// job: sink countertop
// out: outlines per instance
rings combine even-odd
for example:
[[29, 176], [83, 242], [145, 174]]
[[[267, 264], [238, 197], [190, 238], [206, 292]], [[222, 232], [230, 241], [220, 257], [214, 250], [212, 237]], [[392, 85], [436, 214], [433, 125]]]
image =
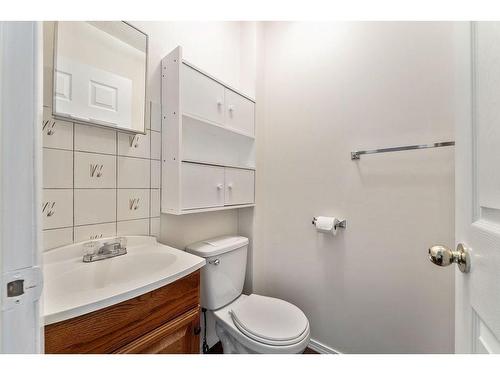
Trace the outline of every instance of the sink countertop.
[[58, 248], [43, 253], [43, 264], [44, 282], [43, 301], [45, 325], [62, 321], [101, 309], [141, 295], [171, 283], [199, 269], [205, 265], [205, 259], [171, 247], [158, 243], [154, 237], [144, 236], [125, 236], [127, 240], [127, 254], [90, 263], [82, 262], [83, 253], [82, 242]]

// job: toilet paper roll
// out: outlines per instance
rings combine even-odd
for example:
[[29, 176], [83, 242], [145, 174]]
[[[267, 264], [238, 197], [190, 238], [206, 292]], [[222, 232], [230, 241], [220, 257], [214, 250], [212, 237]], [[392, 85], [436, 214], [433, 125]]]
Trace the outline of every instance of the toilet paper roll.
[[316, 220], [315, 225], [318, 232], [324, 233], [328, 233], [334, 235], [336, 235], [337, 229], [335, 226], [336, 218], [334, 217], [326, 217], [320, 216], [316, 218]]

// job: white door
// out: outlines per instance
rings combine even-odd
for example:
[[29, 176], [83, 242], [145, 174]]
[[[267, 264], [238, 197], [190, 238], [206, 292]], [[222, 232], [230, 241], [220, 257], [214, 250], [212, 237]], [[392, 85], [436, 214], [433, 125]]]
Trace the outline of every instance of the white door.
[[41, 249], [41, 169], [42, 97], [42, 39], [41, 22], [0, 22], [0, 275], [1, 290], [0, 309], [0, 353], [39, 353], [43, 351], [43, 338], [39, 299], [42, 287], [41, 272], [39, 265], [39, 249]]
[[470, 255], [471, 272], [465, 273], [456, 270], [455, 349], [456, 353], [500, 353], [500, 22], [457, 23], [455, 36], [456, 68], [456, 155], [456, 228], [455, 245], [462, 244], [467, 248]]

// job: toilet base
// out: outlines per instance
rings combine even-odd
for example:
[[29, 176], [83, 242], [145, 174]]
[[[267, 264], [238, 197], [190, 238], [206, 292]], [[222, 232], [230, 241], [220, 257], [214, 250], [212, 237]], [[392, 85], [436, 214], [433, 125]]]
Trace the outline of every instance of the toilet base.
[[239, 342], [231, 335], [217, 322], [216, 323], [215, 328], [217, 336], [218, 336], [221, 342], [224, 354], [261, 354], [248, 348]]

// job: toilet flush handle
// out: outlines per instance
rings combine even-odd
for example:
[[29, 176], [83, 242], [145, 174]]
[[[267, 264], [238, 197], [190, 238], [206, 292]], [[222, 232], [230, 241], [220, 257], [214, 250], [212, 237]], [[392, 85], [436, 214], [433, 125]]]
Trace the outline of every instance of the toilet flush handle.
[[216, 265], [216, 266], [220, 264], [220, 259], [218, 258], [211, 260], [207, 263], [214, 265]]

